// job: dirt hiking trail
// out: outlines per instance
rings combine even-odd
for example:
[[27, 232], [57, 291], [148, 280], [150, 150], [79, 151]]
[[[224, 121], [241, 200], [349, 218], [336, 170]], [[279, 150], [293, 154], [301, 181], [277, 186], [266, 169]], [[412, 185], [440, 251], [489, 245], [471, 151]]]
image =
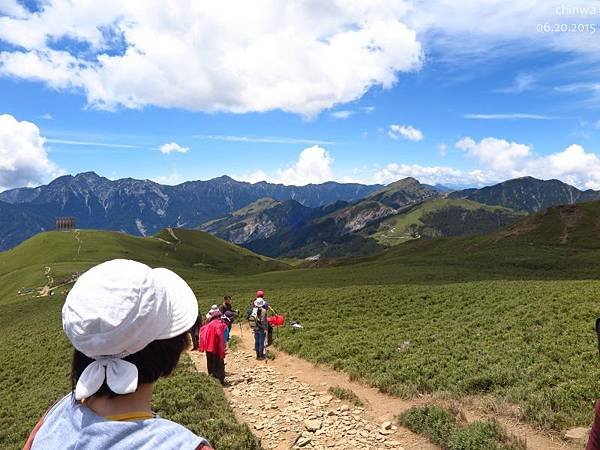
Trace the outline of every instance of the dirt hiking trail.
[[[278, 349], [271, 350], [275, 355], [274, 359], [266, 361], [257, 361], [255, 357], [253, 335], [249, 327], [235, 324], [231, 334], [238, 337], [237, 348], [229, 352], [226, 359], [227, 380], [232, 384], [225, 389], [226, 396], [240, 421], [245, 422], [260, 439], [265, 449], [285, 450], [294, 448], [327, 449], [438, 449], [426, 439], [397, 424], [393, 418], [410, 407], [433, 401], [425, 398], [406, 400], [384, 394], [373, 388], [357, 382], [350, 381], [347, 375], [288, 354]], [[545, 434], [515, 420], [495, 417], [508, 432], [526, 440], [528, 449], [543, 450], [581, 449], [582, 445], [568, 443], [558, 437]], [[352, 390], [364, 403], [364, 407], [357, 407], [350, 403], [339, 400], [328, 393], [328, 387], [340, 387]], [[460, 409], [469, 422], [493, 417], [474, 407], [466, 406]], [[198, 371], [206, 372], [205, 354], [194, 351], [189, 353]]]

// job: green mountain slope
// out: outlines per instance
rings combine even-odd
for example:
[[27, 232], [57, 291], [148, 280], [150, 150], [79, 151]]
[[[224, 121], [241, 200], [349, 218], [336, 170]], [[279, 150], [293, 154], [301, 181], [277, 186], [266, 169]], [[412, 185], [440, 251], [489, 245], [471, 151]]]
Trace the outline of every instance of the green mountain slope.
[[441, 195], [438, 191], [421, 184], [413, 178], [407, 178], [391, 184], [375, 192], [364, 199], [352, 204], [340, 204], [329, 206], [330, 211], [324, 211], [314, 219], [299, 227], [291, 227], [282, 230], [266, 238], [247, 243], [245, 246], [256, 252], [274, 257], [299, 257], [303, 258], [316, 256], [323, 257], [357, 256], [381, 252], [386, 247], [361, 230], [374, 225], [406, 208], [426, 200]]
[[294, 200], [278, 201], [268, 198], [263, 198], [227, 216], [202, 224], [198, 229], [208, 232], [228, 241], [238, 244], [243, 244], [260, 239], [266, 239], [282, 230], [298, 228], [314, 218], [322, 214], [323, 209], [306, 207]]
[[387, 246], [392, 246], [417, 238], [433, 238], [487, 233], [497, 230], [523, 218], [525, 214], [516, 212], [507, 208], [486, 205], [463, 199], [432, 199], [410, 208], [406, 211], [387, 218], [378, 225], [370, 235], [380, 243]]

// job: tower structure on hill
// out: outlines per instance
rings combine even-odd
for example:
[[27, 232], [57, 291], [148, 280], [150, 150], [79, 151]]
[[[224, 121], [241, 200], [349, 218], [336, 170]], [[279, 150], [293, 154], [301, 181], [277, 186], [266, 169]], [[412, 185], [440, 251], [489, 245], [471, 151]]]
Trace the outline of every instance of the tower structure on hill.
[[57, 218], [56, 219], [56, 230], [59, 231], [71, 231], [75, 229], [76, 227], [76, 221], [74, 217], [59, 217]]

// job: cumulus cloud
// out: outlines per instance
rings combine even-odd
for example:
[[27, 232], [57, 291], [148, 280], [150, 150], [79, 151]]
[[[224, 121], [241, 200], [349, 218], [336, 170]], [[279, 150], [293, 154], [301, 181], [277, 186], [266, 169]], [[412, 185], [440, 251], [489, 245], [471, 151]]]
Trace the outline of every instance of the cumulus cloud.
[[3, 113], [0, 117], [0, 190], [17, 187], [39, 185], [60, 174], [61, 172], [57, 165], [50, 161], [46, 150], [44, 146], [45, 140], [40, 134], [39, 128], [33, 123], [25, 121], [20, 122], [11, 115]]
[[40, 12], [30, 13], [10, 7], [9, 16], [0, 17], [0, 39], [15, 46], [0, 53], [0, 71], [6, 75], [45, 82], [53, 88], [82, 90], [92, 107], [110, 109], [118, 107], [139, 108], [149, 105], [182, 108], [195, 111], [221, 111], [237, 113], [280, 110], [312, 116], [325, 109], [358, 99], [373, 86], [392, 88], [399, 73], [419, 69], [422, 59], [422, 49], [415, 32], [402, 23], [410, 8], [408, 1], [402, 0], [390, 3], [381, 1], [333, 0], [298, 2], [228, 0], [212, 2], [142, 0], [91, 2], [67, 2], [63, 0], [47, 0]]
[[516, 167], [521, 165], [522, 161], [530, 155], [531, 149], [528, 145], [511, 142], [505, 140], [492, 137], [486, 138], [476, 143], [472, 138], [468, 137], [460, 140], [455, 144], [456, 148], [463, 150], [467, 155], [475, 159], [485, 167], [499, 173], [506, 173], [512, 171]]
[[301, 152], [297, 161], [289, 167], [285, 169], [279, 169], [275, 178], [276, 181], [287, 185], [305, 185], [311, 183], [320, 183], [334, 179], [332, 167], [334, 160], [328, 152], [322, 147], [315, 145], [305, 149]]
[[419, 130], [409, 125], [399, 125], [393, 124], [389, 126], [388, 134], [392, 139], [397, 139], [400, 137], [413, 141], [421, 141], [424, 137], [423, 133]]
[[161, 146], [159, 149], [163, 154], [169, 154], [173, 152], [176, 152], [184, 154], [188, 152], [189, 151], [189, 147], [184, 147], [174, 142], [170, 142], [172, 143], [167, 143]]

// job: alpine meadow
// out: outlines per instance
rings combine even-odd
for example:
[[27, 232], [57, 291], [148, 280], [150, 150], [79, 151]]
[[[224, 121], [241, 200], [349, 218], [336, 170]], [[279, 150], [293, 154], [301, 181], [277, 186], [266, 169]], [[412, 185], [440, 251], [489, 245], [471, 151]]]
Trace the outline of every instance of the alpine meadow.
[[297, 0], [145, 1], [0, 0], [0, 449], [61, 450], [600, 450], [600, 29], [600, 0], [455, 0]]

